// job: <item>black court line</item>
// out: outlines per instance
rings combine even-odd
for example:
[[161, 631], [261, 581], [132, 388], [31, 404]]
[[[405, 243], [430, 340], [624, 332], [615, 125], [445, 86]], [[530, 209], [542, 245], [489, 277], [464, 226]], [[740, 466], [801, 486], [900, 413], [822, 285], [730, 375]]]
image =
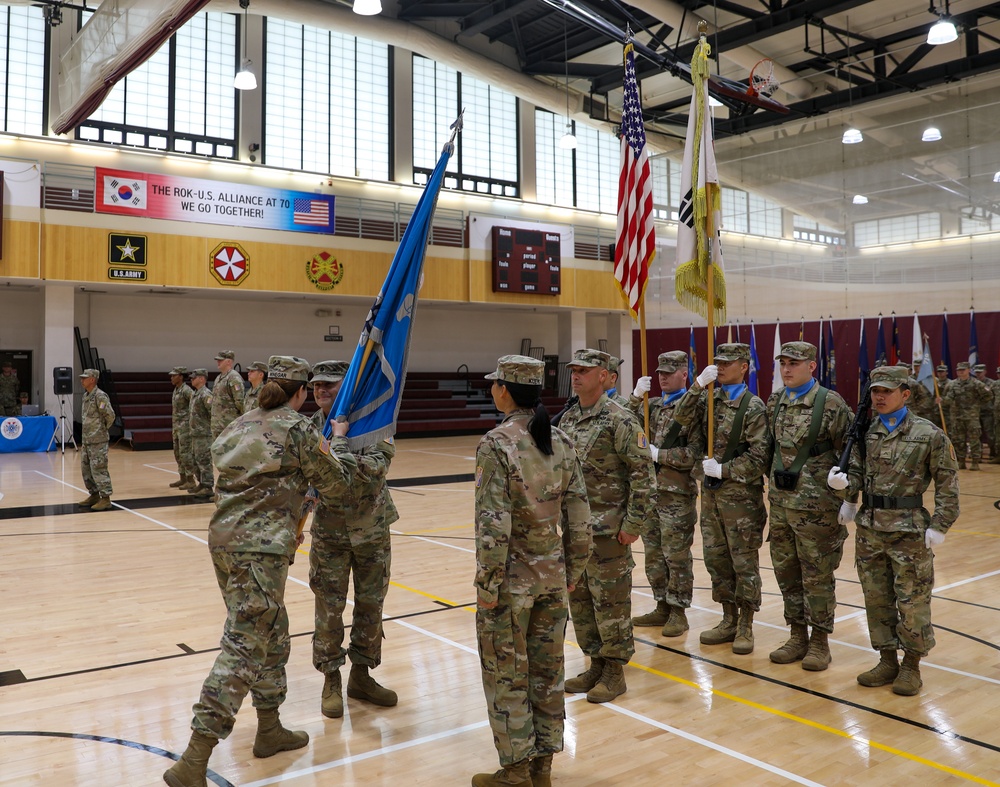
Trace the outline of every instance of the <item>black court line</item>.
[[867, 712], [948, 738], [1000, 753], [1000, 746], [963, 735], [949, 729], [932, 726], [922, 722], [839, 697], [821, 692], [765, 675], [727, 664], [699, 655], [641, 638], [635, 636], [636, 641], [676, 655], [682, 656], [748, 677], [753, 678], [841, 705]]
[[[45, 737], [95, 741], [96, 742], [113, 744], [153, 754], [175, 761], [180, 761], [181, 755], [158, 747], [118, 738], [92, 735], [88, 734], [44, 731], [0, 731], [0, 736], [17, 737]], [[209, 768], [207, 774], [207, 779], [220, 787], [237, 787], [233, 784]]]
[[471, 473], [434, 476], [417, 477], [398, 479], [388, 479], [387, 484], [391, 488], [456, 483], [470, 482], [475, 480], [475, 475]]

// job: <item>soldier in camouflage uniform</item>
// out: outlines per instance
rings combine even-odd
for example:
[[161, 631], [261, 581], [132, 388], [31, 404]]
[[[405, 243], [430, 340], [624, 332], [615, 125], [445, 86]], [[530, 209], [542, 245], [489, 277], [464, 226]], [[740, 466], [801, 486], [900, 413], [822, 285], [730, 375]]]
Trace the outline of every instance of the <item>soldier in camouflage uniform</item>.
[[984, 403], [980, 409], [981, 439], [989, 448], [991, 458], [995, 458], [997, 451], [997, 446], [994, 440], [994, 426], [993, 407], [995, 403], [993, 383], [986, 375], [986, 364], [980, 363], [975, 365], [973, 372], [974, 377], [986, 386], [989, 391], [989, 403]]
[[828, 472], [838, 461], [853, 414], [840, 395], [823, 388], [815, 379], [817, 348], [808, 342], [798, 341], [783, 344], [777, 357], [784, 386], [771, 394], [767, 403], [767, 419], [774, 444], [769, 476], [769, 545], [775, 576], [784, 600], [784, 617], [792, 633], [787, 642], [768, 655], [772, 663], [787, 664], [802, 660], [802, 669], [817, 671], [826, 670], [831, 660], [827, 636], [833, 632], [836, 603], [834, 574], [841, 561], [847, 531], [845, 518], [839, 515], [845, 496], [834, 492], [827, 485]]
[[244, 412], [245, 385], [242, 377], [233, 369], [235, 354], [231, 349], [219, 353], [215, 358], [219, 371], [212, 390], [211, 434], [213, 440], [217, 438], [224, 428], [236, 418]]
[[495, 406], [505, 415], [502, 423], [482, 438], [477, 450], [475, 513], [477, 568], [474, 584], [477, 591], [477, 635], [490, 721], [502, 769], [494, 774], [476, 774], [471, 783], [476, 786], [513, 785], [541, 787], [551, 785], [552, 754], [563, 750], [564, 698], [564, 640], [568, 611], [567, 591], [580, 582], [591, 551], [590, 511], [580, 462], [567, 435], [549, 425], [548, 414], [540, 403], [544, 364], [526, 356], [510, 355], [499, 358], [497, 370], [485, 378], [494, 381], [491, 391]]
[[610, 358], [608, 373], [608, 378], [605, 382], [605, 392], [608, 398], [625, 408], [630, 410], [630, 403], [629, 398], [625, 396], [618, 391], [619, 379], [619, 370], [623, 360], [614, 356], [609, 356]]
[[[994, 444], [1000, 450], [1000, 366], [996, 371], [996, 379], [992, 380], [990, 384], [991, 390], [993, 394], [994, 440]], [[1000, 454], [995, 454], [990, 461], [991, 464], [1000, 464]]]
[[20, 383], [10, 360], [5, 358], [2, 362], [2, 372], [0, 372], [0, 417], [14, 416], [19, 414], [19, 405]]
[[933, 393], [926, 388], [917, 378], [919, 371], [920, 361], [913, 363], [914, 369], [908, 380], [908, 385], [911, 392], [910, 409], [918, 416], [933, 422], [937, 409]]
[[85, 369], [80, 376], [85, 392], [82, 401], [82, 438], [80, 448], [80, 460], [83, 479], [89, 495], [77, 505], [96, 511], [109, 510], [111, 506], [112, 484], [108, 469], [108, 457], [109, 429], [116, 419], [108, 395], [98, 387], [100, 371], [96, 369]]
[[[880, 652], [880, 664], [856, 677], [860, 685], [871, 687], [892, 684], [894, 694], [916, 696], [922, 685], [918, 663], [935, 644], [930, 605], [934, 581], [933, 548], [944, 542], [945, 534], [959, 515], [959, 486], [955, 453], [949, 438], [933, 424], [909, 413], [906, 367], [878, 367], [870, 375], [873, 405], [876, 414], [867, 432], [863, 450], [855, 445], [848, 474], [834, 466], [827, 479], [832, 489], [846, 490], [853, 500], [861, 491], [861, 508], [856, 517], [856, 565], [863, 590], [872, 647]], [[934, 481], [934, 515], [923, 506], [923, 495]], [[898, 661], [897, 650], [904, 650], [902, 666]]]
[[754, 647], [752, 625], [754, 613], [760, 608], [761, 584], [759, 554], [767, 517], [763, 499], [763, 478], [769, 468], [770, 444], [764, 401], [749, 393], [743, 379], [749, 367], [750, 353], [747, 343], [719, 344], [715, 356], [716, 364], [707, 366], [676, 405], [674, 418], [693, 433], [700, 433], [707, 444], [707, 385], [718, 379], [714, 394], [714, 444], [707, 448], [712, 455], [701, 463], [705, 478], [702, 485], [701, 526], [705, 563], [711, 577], [713, 599], [723, 605], [723, 618], [719, 625], [700, 634], [700, 643], [708, 645], [732, 642], [733, 653], [750, 654]]
[[198, 485], [195, 476], [194, 464], [191, 441], [190, 412], [194, 391], [185, 381], [187, 367], [175, 367], [169, 373], [174, 389], [172, 396], [172, 440], [174, 454], [180, 478], [168, 486], [185, 490], [193, 489]]
[[[685, 610], [691, 605], [694, 579], [691, 549], [696, 521], [697, 483], [691, 472], [696, 462], [704, 456], [705, 446], [701, 433], [690, 434], [689, 429], [675, 421], [673, 415], [677, 401], [686, 393], [688, 357], [682, 350], [659, 354], [657, 371], [662, 397], [649, 401], [651, 442], [650, 449], [656, 472], [655, 513], [642, 534], [645, 558], [645, 570], [657, 606], [652, 612], [633, 618], [633, 626], [662, 626], [662, 636], [679, 637], [689, 628]], [[639, 418], [643, 408], [643, 395], [650, 391], [651, 377], [640, 377], [630, 400], [630, 406]]]
[[[948, 431], [951, 423], [950, 408], [950, 403], [945, 397], [946, 392], [951, 382], [948, 377], [948, 366], [941, 362], [935, 369], [936, 384], [934, 416], [931, 420], [938, 426]], [[942, 414], [944, 420], [942, 423]]]
[[195, 486], [187, 491], [197, 497], [211, 497], [214, 493], [214, 479], [211, 455], [212, 436], [211, 429], [212, 395], [207, 386], [207, 371], [203, 369], [194, 369], [191, 374], [191, 382], [195, 392], [191, 400], [190, 417], [191, 448]]
[[[323, 715], [333, 719], [343, 716], [341, 667], [349, 656], [351, 667], [347, 688], [347, 696], [385, 707], [397, 705], [397, 694], [374, 681], [368, 672], [381, 664], [382, 621], [384, 602], [389, 586], [391, 558], [390, 527], [399, 518], [386, 483], [386, 476], [396, 448], [390, 439], [352, 453], [357, 464], [351, 485], [326, 498], [316, 509], [311, 529], [310, 586], [315, 596], [315, 630], [313, 638], [313, 665], [325, 676], [321, 705]], [[318, 409], [313, 418], [314, 425], [322, 432], [325, 428], [349, 363], [335, 360], [316, 363], [311, 384]], [[349, 650], [343, 649], [344, 629], [343, 615], [352, 571], [353, 575], [354, 603]]]
[[957, 379], [950, 382], [944, 398], [950, 403], [951, 418], [948, 431], [957, 452], [960, 469], [966, 469], [966, 456], [971, 451], [971, 470], [978, 471], [982, 452], [980, 412], [982, 407], [992, 405], [990, 390], [980, 381], [970, 376], [970, 367], [968, 361], [956, 364]]
[[307, 418], [296, 412], [305, 401], [309, 367], [300, 357], [272, 356], [269, 360], [269, 381], [261, 396], [261, 407], [231, 422], [212, 446], [214, 461], [219, 470], [218, 501], [209, 526], [209, 550], [228, 613], [219, 653], [195, 704], [191, 740], [180, 760], [163, 775], [170, 787], [187, 787], [206, 784], [207, 763], [213, 747], [231, 733], [237, 712], [249, 692], [259, 720], [252, 754], [261, 758], [306, 746], [310, 737], [304, 732], [292, 732], [281, 725], [278, 709], [288, 693], [285, 669], [290, 650], [287, 613], [283, 599], [289, 564], [302, 537], [295, 530], [309, 485], [322, 496], [337, 495], [349, 484], [354, 462], [344, 439], [346, 424], [335, 428], [334, 437], [327, 441]]
[[647, 439], [631, 413], [608, 399], [604, 392], [610, 361], [608, 353], [587, 349], [577, 351], [568, 365], [572, 375], [572, 386], [579, 399], [563, 416], [559, 425], [572, 440], [583, 468], [590, 508], [594, 548], [583, 577], [570, 594], [570, 609], [579, 646], [591, 660], [588, 670], [565, 683], [567, 693], [586, 693], [589, 702], [607, 702], [627, 691], [623, 667], [635, 652], [631, 620], [632, 558], [630, 544], [638, 539], [652, 513], [651, 492], [656, 484]]
[[251, 386], [246, 393], [243, 404], [244, 412], [248, 412], [258, 406], [258, 399], [260, 391], [266, 378], [267, 366], [264, 362], [256, 361], [250, 365], [247, 371], [248, 380]]

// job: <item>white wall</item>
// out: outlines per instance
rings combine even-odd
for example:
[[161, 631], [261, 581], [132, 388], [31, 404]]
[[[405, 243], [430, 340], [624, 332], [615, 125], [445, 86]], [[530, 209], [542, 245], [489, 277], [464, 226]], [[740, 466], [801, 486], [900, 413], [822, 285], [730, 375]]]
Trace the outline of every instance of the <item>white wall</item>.
[[0, 351], [13, 350], [32, 350], [33, 370], [33, 378], [30, 382], [31, 402], [40, 402], [48, 381], [52, 380], [43, 367], [42, 349], [43, 347], [44, 303], [41, 289], [34, 290], [0, 286]]

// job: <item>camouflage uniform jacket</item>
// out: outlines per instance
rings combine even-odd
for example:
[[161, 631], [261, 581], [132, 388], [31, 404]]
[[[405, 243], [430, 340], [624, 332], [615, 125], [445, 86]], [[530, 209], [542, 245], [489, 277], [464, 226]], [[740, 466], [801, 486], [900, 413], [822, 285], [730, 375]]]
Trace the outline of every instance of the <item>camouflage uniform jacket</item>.
[[[837, 512], [846, 495], [831, 490], [827, 483], [827, 477], [831, 468], [837, 464], [844, 445], [845, 435], [853, 419], [853, 413], [840, 395], [829, 389], [825, 400], [820, 429], [816, 439], [817, 446], [827, 443], [831, 446], [821, 454], [807, 457], [794, 490], [781, 490], [773, 483], [774, 452], [779, 451], [784, 470], [789, 470], [810, 433], [813, 411], [820, 386], [815, 384], [803, 395], [790, 402], [783, 387], [771, 394], [766, 406], [768, 428], [774, 427], [772, 435], [772, 460], [768, 465], [769, 501], [788, 509], [823, 512]], [[776, 406], [780, 410], [775, 423], [774, 416]]]
[[19, 402], [20, 384], [16, 372], [9, 375], [0, 373], [0, 407], [11, 407]]
[[482, 601], [489, 603], [496, 601], [499, 592], [536, 595], [565, 593], [567, 585], [579, 582], [589, 559], [591, 550], [590, 509], [581, 466], [569, 436], [557, 428], [552, 429], [553, 456], [546, 456], [537, 449], [527, 428], [534, 411], [519, 409], [509, 414], [502, 423], [484, 436], [477, 449], [476, 492], [475, 496], [477, 568], [474, 584]]
[[234, 369], [218, 376], [213, 387], [212, 393], [211, 429], [213, 435], [218, 435], [227, 425], [244, 412], [243, 405], [245, 389], [243, 380]]
[[956, 418], [965, 418], [974, 419], [978, 418], [982, 407], [988, 407], [992, 405], [992, 394], [990, 389], [981, 381], [971, 376], [966, 380], [957, 379], [950, 381], [946, 393], [942, 395], [949, 401], [952, 416]]
[[190, 426], [192, 435], [205, 434], [210, 434], [212, 404], [213, 398], [210, 390], [206, 385], [195, 391], [191, 400], [190, 411]]
[[[995, 417], [1000, 417], [1000, 379], [990, 380], [990, 386], [993, 396], [993, 409]], [[996, 424], [997, 428], [1000, 428], [1000, 423]]]
[[84, 393], [82, 401], [82, 442], [89, 444], [107, 443], [109, 439], [109, 429], [115, 420], [115, 414], [112, 408], [108, 395], [96, 386], [92, 391]]
[[[392, 442], [381, 441], [375, 445], [352, 453], [357, 465], [353, 470], [350, 485], [337, 488], [332, 496], [322, 497], [315, 511], [312, 530], [337, 532], [346, 529], [352, 545], [357, 546], [362, 544], [381, 541], [389, 537], [389, 527], [400, 518], [391, 496], [386, 481], [389, 466], [395, 454], [395, 446]], [[320, 408], [311, 418], [312, 422], [321, 433], [325, 426], [325, 415]]]
[[327, 442], [308, 418], [283, 405], [271, 410], [258, 410], [239, 417], [224, 430], [212, 445], [213, 462], [219, 473], [216, 508], [209, 526], [209, 546], [211, 551], [269, 553], [292, 557], [296, 548], [296, 528], [308, 487], [313, 486], [324, 496], [338, 495], [349, 483], [356, 464], [344, 438], [336, 437]]
[[[771, 453], [770, 437], [765, 404], [758, 396], [752, 396], [744, 418], [742, 434], [738, 444], [742, 453], [722, 465], [722, 476], [748, 486], [762, 489], [764, 476], [769, 473]], [[704, 390], [695, 381], [687, 392], [677, 403], [674, 413], [675, 420], [701, 435], [702, 442], [707, 444], [707, 397]], [[715, 385], [714, 414], [715, 426], [712, 456], [721, 463], [735, 420], [741, 397], [730, 402], [720, 384]]]
[[262, 384], [252, 388], [246, 392], [243, 404], [244, 413], [256, 408], [259, 406], [258, 401], [263, 384]]
[[195, 395], [195, 391], [186, 383], [182, 383], [181, 385], [174, 388], [171, 401], [172, 407], [172, 430], [175, 432], [185, 432], [190, 430], [190, 412], [192, 401]]
[[[674, 411], [679, 399], [669, 404], [664, 404], [662, 398], [649, 398], [651, 444], [660, 449], [656, 466], [656, 490], [696, 497], [698, 493], [697, 482], [692, 474], [693, 469], [698, 461], [704, 457], [705, 449], [704, 437], [699, 433], [692, 434], [688, 426], [681, 426], [674, 447], [665, 450], [662, 448], [667, 433], [674, 421]], [[643, 407], [643, 399], [632, 396], [629, 401], [630, 408], [640, 420], [644, 420]]]
[[901, 424], [890, 433], [876, 414], [866, 435], [866, 458], [862, 469], [859, 448], [855, 446], [850, 463], [848, 493], [853, 498], [862, 491], [870, 495], [898, 497], [923, 496], [933, 479], [935, 486], [933, 516], [924, 507], [907, 509], [869, 508], [862, 504], [855, 519], [858, 525], [885, 532], [923, 532], [929, 527], [945, 533], [959, 516], [959, 490], [957, 461], [952, 444], [943, 431], [931, 423], [908, 412]]
[[911, 410], [917, 415], [928, 420], [930, 420], [938, 408], [934, 401], [934, 395], [921, 383], [916, 378], [910, 377], [908, 381], [908, 385], [911, 392], [911, 396], [908, 405]]
[[563, 416], [559, 426], [572, 440], [582, 466], [590, 507], [593, 536], [616, 536], [620, 530], [637, 537], [653, 512], [651, 495], [656, 486], [650, 453], [643, 431], [632, 415], [602, 394], [593, 406], [583, 409], [578, 401]]

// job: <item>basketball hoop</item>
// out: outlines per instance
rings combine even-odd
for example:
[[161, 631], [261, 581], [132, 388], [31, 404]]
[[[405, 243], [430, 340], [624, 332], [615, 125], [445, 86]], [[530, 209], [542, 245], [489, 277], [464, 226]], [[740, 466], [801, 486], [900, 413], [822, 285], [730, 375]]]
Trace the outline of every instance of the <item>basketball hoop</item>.
[[769, 99], [780, 86], [780, 82], [774, 74], [774, 61], [769, 58], [763, 58], [755, 64], [750, 73], [748, 80], [747, 94], [754, 97], [759, 95]]

